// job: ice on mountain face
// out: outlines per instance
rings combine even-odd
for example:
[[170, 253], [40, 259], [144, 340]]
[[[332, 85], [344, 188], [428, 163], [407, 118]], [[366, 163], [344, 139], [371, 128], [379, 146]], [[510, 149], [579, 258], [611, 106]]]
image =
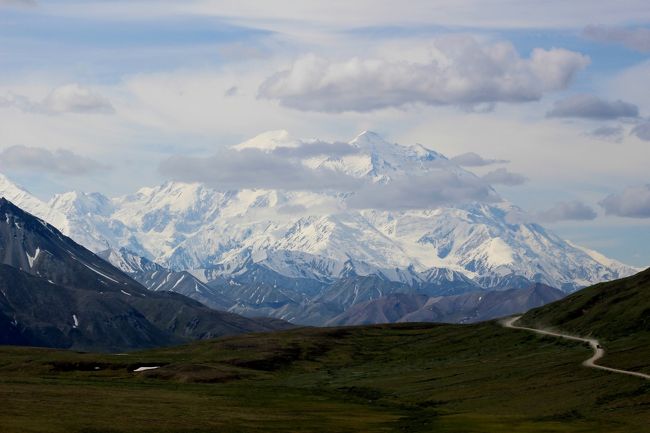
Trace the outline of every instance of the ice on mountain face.
[[[94, 251], [115, 250], [107, 259], [125, 272], [155, 271], [156, 263], [177, 271], [188, 270], [203, 283], [218, 276], [242, 274], [256, 265], [287, 277], [330, 281], [345, 275], [380, 275], [384, 278], [409, 284], [419, 281], [450, 281], [465, 278], [494, 283], [518, 276], [558, 287], [584, 285], [632, 274], [634, 269], [568, 243], [535, 224], [513, 224], [508, 217], [522, 211], [503, 200], [490, 204], [478, 203], [402, 211], [348, 209], [341, 194], [266, 190], [217, 191], [197, 183], [168, 182], [157, 187], [143, 188], [131, 195], [110, 199], [99, 194], [63, 193], [45, 204], [0, 176], [0, 195], [6, 192], [20, 206], [44, 218], [80, 243]], [[449, 162], [445, 156], [418, 144], [406, 146], [388, 142], [373, 132], [364, 132], [348, 144], [358, 151], [340, 156], [314, 156], [302, 162], [309, 168], [324, 168], [373, 182], [387, 183], [406, 174], [451, 173], [456, 176], [474, 178], [473, 174]], [[297, 147], [306, 143], [290, 137], [286, 131], [272, 131], [235, 146], [235, 150], [252, 149], [271, 151], [280, 147]], [[135, 253], [130, 256], [115, 252], [123, 247]], [[140, 256], [153, 260], [144, 264]]]
[[38, 259], [39, 256], [41, 251], [40, 248], [37, 247], [35, 252], [33, 256], [29, 255], [29, 253], [26, 253], [30, 268], [30, 269], [33, 268], [34, 263], [36, 259]]

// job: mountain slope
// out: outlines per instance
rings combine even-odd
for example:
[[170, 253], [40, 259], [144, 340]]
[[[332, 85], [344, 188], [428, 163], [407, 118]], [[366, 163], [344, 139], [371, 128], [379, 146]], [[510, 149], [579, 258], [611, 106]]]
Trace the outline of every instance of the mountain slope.
[[176, 293], [164, 292], [151, 292], [108, 263], [61, 234], [58, 230], [18, 208], [3, 198], [0, 198], [0, 282], [2, 289], [0, 304], [3, 326], [11, 326], [1, 331], [11, 345], [21, 343], [80, 349], [107, 350], [121, 350], [172, 344], [199, 338], [208, 338], [245, 332], [272, 330], [289, 326], [278, 321], [249, 319], [233, 314], [212, 310], [197, 302]]
[[474, 292], [454, 296], [432, 297], [420, 294], [398, 293], [354, 305], [342, 314], [326, 322], [330, 326], [375, 324], [380, 323], [405, 322], [426, 322], [471, 323], [488, 320], [526, 311], [539, 306], [544, 305], [562, 298], [564, 293], [556, 289], [540, 284], [533, 284], [528, 287], [501, 291]]
[[63, 287], [33, 276], [7, 265], [0, 265], [0, 323], [4, 322], [0, 332], [0, 344], [38, 346], [92, 350], [105, 350], [112, 351], [183, 343], [183, 338], [174, 336], [157, 327], [118, 293]]
[[173, 271], [129, 251], [125, 247], [119, 250], [109, 249], [96, 254], [125, 273], [148, 289], [155, 292], [175, 292], [196, 300], [211, 308], [219, 310], [227, 310], [234, 304], [233, 300], [227, 297], [221, 292], [209, 286], [187, 271]]
[[631, 277], [592, 286], [581, 290], [558, 302], [530, 311], [520, 319], [520, 323], [541, 327], [554, 327], [581, 335], [592, 335], [611, 340], [641, 333], [650, 333], [650, 268]]
[[610, 367], [650, 374], [650, 366], [647, 360], [650, 359], [650, 268], [631, 277], [592, 286], [579, 291], [562, 300], [531, 311], [524, 315], [516, 324], [541, 329], [549, 329], [582, 337], [593, 337], [599, 340], [604, 347], [605, 357], [597, 363]]

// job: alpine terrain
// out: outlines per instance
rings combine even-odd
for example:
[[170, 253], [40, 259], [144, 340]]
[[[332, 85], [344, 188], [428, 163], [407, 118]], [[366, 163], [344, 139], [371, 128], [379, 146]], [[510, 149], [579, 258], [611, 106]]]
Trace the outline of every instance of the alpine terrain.
[[153, 293], [119, 270], [65, 236], [54, 227], [18, 208], [4, 198], [0, 198], [0, 319], [0, 344], [41, 346], [87, 350], [113, 351], [178, 344], [192, 340], [256, 331], [267, 331], [286, 328], [288, 324], [270, 319], [253, 320], [229, 313], [216, 311], [182, 295], [168, 292]]
[[[492, 290], [523, 289], [536, 282], [570, 293], [581, 287], [630, 275], [637, 270], [565, 241], [536, 223], [527, 222], [521, 209], [503, 199], [487, 184], [481, 200], [469, 200], [463, 205], [441, 205], [434, 208], [417, 208], [390, 203], [370, 203], [361, 199], [362, 192], [324, 191], [320, 192], [261, 189], [223, 190], [198, 183], [170, 182], [111, 199], [98, 193], [68, 192], [44, 202], [0, 176], [0, 194], [58, 228], [63, 233], [101, 256], [152, 290], [175, 290], [213, 307], [251, 316], [269, 316], [306, 324], [323, 324], [348, 310], [351, 306], [397, 293], [434, 297]], [[482, 180], [439, 153], [419, 144], [401, 145], [385, 141], [375, 133], [364, 132], [347, 144], [346, 151], [336, 155], [311, 153], [301, 156], [300, 149], [314, 149], [320, 140], [297, 141], [283, 130], [266, 133], [231, 148], [232, 152], [278, 153], [299, 161], [305, 169], [343, 176], [371, 185], [390, 185], [416, 175], [430, 182], [441, 179], [480, 184]]]

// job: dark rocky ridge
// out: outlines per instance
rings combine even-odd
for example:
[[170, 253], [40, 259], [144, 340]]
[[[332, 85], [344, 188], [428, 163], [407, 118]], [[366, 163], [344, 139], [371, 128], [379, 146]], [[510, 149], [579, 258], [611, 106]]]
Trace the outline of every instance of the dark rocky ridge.
[[196, 301], [173, 292], [151, 292], [122, 272], [62, 234], [52, 226], [18, 208], [4, 198], [0, 198], [0, 342], [4, 344], [29, 345], [87, 350], [118, 351], [175, 344], [187, 341], [250, 332], [267, 331], [289, 327], [287, 323], [275, 320], [245, 318], [235, 314], [212, 310]]

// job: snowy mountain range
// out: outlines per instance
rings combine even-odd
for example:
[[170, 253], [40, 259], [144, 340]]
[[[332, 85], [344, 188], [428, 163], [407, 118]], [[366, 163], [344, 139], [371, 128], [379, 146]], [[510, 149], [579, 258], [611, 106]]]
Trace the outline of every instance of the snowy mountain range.
[[[559, 288], [566, 292], [594, 283], [630, 275], [637, 270], [595, 252], [573, 245], [535, 223], [519, 221], [520, 209], [504, 200], [490, 187], [487, 193], [489, 200], [485, 200], [415, 209], [394, 209], [384, 206], [373, 208], [349, 205], [350, 194], [332, 191], [293, 191], [260, 189], [218, 190], [199, 183], [168, 182], [159, 186], [143, 188], [130, 195], [110, 199], [99, 193], [71, 192], [57, 195], [48, 202], [42, 201], [0, 175], [0, 194], [27, 211], [47, 221], [78, 242], [94, 252], [110, 250], [104, 257], [121, 268], [127, 257], [145, 258], [148, 268], [137, 270], [132, 261], [129, 272], [185, 272], [194, 279], [189, 290], [199, 291], [199, 284], [216, 287], [224, 294], [244, 281], [267, 284], [270, 289], [266, 295], [280, 299], [276, 282], [309, 281], [318, 291], [347, 279], [374, 277], [392, 287], [412, 287], [430, 294], [487, 289], [503, 289], [533, 281]], [[347, 144], [354, 151], [339, 155], [311, 155], [299, 161], [304, 167], [316, 170], [324, 169], [376, 185], [389, 185], [407, 174], [433, 174], [471, 180], [478, 179], [474, 174], [454, 164], [444, 156], [419, 144], [407, 146], [387, 142], [373, 132], [364, 132]], [[271, 153], [279, 148], [297, 149], [314, 142], [292, 139], [286, 131], [273, 131], [234, 146], [233, 151], [251, 149]], [[263, 296], [258, 299], [243, 298], [237, 293], [229, 297], [234, 305], [240, 302], [252, 303], [260, 307], [269, 300]], [[298, 304], [306, 300], [290, 298], [290, 302]]]

